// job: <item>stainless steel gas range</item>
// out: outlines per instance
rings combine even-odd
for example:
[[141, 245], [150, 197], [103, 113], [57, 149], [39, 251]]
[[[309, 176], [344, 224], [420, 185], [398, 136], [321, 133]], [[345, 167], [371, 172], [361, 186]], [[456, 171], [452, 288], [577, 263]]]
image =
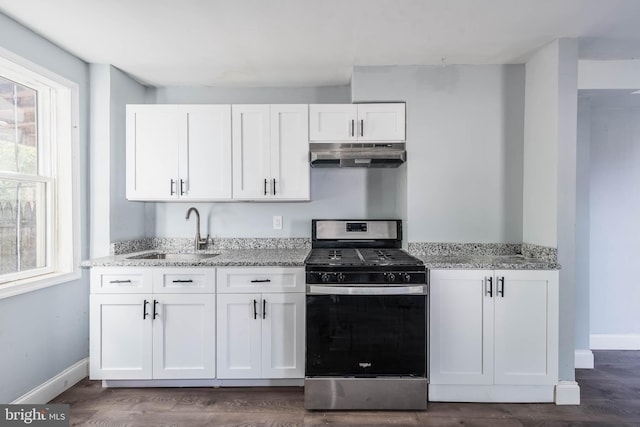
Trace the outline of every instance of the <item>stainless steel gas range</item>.
[[423, 263], [400, 249], [402, 241], [402, 223], [398, 220], [312, 220], [312, 250], [305, 262], [307, 291], [306, 300], [306, 345], [305, 408], [313, 410], [342, 409], [367, 409], [418, 410], [427, 409], [427, 275]]

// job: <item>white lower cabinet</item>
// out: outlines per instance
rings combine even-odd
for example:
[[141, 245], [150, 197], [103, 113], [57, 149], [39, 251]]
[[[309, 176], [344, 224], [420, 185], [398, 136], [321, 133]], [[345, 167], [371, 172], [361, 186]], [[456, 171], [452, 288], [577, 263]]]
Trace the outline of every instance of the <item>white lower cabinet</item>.
[[[114, 285], [109, 288], [109, 293], [93, 293], [90, 298], [90, 375], [91, 379], [116, 380], [184, 379], [213, 379], [215, 375], [215, 307], [214, 282], [202, 287], [212, 290], [208, 293], [192, 293], [194, 288], [186, 289], [184, 293], [131, 293], [130, 277], [151, 276], [150, 270], [156, 269], [131, 268], [129, 272], [124, 269], [117, 269], [123, 288], [123, 294], [114, 293]], [[190, 269], [181, 275], [174, 269], [167, 269], [173, 280], [188, 287], [204, 282], [203, 277], [216, 280], [212, 268], [207, 275], [205, 269]], [[103, 276], [110, 277], [113, 272], [106, 268], [92, 270], [92, 279], [99, 283], [104, 282]], [[153, 281], [153, 288], [162, 288], [164, 282]]]
[[429, 400], [456, 401], [553, 401], [553, 390], [558, 381], [558, 271], [507, 270], [430, 270], [430, 343]]
[[289, 283], [285, 278], [298, 277], [304, 269], [226, 268], [217, 270], [218, 280], [222, 283], [240, 274], [247, 283], [253, 283], [253, 290], [244, 287], [227, 288], [226, 292], [234, 288], [234, 293], [226, 293], [224, 288], [219, 289], [217, 300], [217, 336], [218, 340], [217, 375], [219, 379], [287, 379], [304, 377], [305, 319], [305, 304], [304, 283], [300, 282], [288, 292], [280, 291], [283, 281]]

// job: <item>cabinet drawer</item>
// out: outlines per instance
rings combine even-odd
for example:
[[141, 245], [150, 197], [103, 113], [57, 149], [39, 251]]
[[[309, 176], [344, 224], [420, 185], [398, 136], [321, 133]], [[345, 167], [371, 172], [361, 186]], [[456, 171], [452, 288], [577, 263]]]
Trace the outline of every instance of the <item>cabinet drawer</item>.
[[215, 268], [179, 268], [168, 268], [154, 269], [153, 276], [153, 292], [156, 293], [215, 293]]
[[123, 267], [111, 267], [107, 268], [93, 268], [91, 271], [91, 292], [96, 294], [101, 293], [150, 293], [152, 290], [152, 277], [151, 270], [147, 268]]
[[252, 267], [248, 268], [217, 268], [217, 287], [218, 293], [288, 292], [305, 292], [305, 279], [304, 268], [260, 267]]

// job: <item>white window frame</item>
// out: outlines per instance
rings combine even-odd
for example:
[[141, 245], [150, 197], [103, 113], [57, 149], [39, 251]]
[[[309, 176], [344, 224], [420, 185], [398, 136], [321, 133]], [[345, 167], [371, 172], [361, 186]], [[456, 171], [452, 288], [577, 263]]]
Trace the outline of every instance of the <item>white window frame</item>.
[[[49, 187], [47, 192], [46, 245], [46, 267], [0, 276], [0, 299], [66, 282], [80, 278], [80, 210], [79, 197], [80, 193], [79, 176], [79, 88], [77, 84], [26, 60], [0, 47], [0, 76], [36, 90], [38, 94], [38, 168], [39, 180]], [[20, 174], [0, 172], [0, 178], [11, 179], [20, 178]], [[41, 154], [50, 161], [41, 165], [40, 158]], [[32, 181], [33, 175], [27, 176]]]

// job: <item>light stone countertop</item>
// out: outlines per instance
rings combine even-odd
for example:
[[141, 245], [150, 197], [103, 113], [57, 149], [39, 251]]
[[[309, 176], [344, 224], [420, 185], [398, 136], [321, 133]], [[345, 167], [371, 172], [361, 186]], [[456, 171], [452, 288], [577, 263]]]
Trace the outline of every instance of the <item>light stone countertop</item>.
[[217, 253], [215, 257], [200, 259], [133, 259], [131, 258], [146, 254], [168, 252], [160, 250], [147, 250], [125, 254], [108, 256], [84, 261], [80, 266], [85, 267], [211, 267], [234, 266], [285, 266], [300, 267], [304, 266], [304, 261], [310, 250], [306, 249], [222, 249], [224, 250], [202, 251], [198, 253]]
[[522, 255], [479, 255], [470, 254], [466, 255], [416, 255], [416, 257], [422, 260], [428, 269], [485, 269], [508, 270], [556, 270], [560, 269], [560, 265], [556, 262], [548, 261], [535, 258], [527, 258]]

